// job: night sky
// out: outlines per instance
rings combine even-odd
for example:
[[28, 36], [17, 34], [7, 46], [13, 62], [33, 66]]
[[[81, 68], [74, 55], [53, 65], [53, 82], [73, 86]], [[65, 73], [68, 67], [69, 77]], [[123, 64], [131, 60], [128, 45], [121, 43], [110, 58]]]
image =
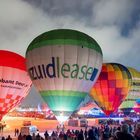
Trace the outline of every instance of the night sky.
[[[10, 0], [1, 0], [0, 3], [0, 49], [12, 51], [24, 56], [27, 48], [29, 44], [35, 37], [44, 32], [54, 29], [61, 28], [65, 28], [78, 30], [87, 34], [93, 37], [98, 43], [102, 49], [103, 53], [103, 58], [104, 62], [113, 62], [120, 63], [128, 67], [132, 67], [140, 71], [140, 5], [140, 0], [107, 0], [109, 1], [101, 0]], [[33, 97], [36, 93], [33, 88], [29, 96]], [[41, 100], [38, 96], [34, 99]]]

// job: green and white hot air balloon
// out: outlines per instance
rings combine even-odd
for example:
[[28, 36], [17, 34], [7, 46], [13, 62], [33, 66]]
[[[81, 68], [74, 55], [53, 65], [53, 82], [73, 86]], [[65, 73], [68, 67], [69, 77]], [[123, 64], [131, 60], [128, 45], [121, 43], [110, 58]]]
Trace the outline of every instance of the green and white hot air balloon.
[[26, 52], [27, 63], [26, 63], [29, 74], [35, 86], [44, 100], [48, 105], [53, 112], [59, 122], [63, 122], [67, 120], [73, 112], [77, 109], [78, 105], [82, 102], [89, 92], [91, 88], [96, 81], [101, 69], [102, 65], [102, 52], [100, 47], [96, 41], [91, 37], [84, 33], [75, 30], [65, 29], [57, 29], [46, 32], [42, 34], [37, 37], [30, 43]]

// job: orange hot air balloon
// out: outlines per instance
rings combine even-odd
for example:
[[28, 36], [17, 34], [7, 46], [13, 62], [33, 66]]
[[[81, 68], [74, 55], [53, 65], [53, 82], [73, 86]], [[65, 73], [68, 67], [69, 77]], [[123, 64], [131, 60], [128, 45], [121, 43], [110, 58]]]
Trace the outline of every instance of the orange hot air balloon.
[[17, 105], [19, 104], [24, 97], [28, 94], [32, 83], [28, 74], [26, 70], [25, 62], [25, 58], [15, 53], [9, 51], [1, 50], [0, 51], [0, 121], [5, 114], [6, 114]]
[[127, 68], [124, 66], [120, 64], [114, 63], [107, 63], [102, 65], [102, 70], [97, 81], [91, 90], [90, 95], [91, 97], [103, 111], [107, 116], [108, 116], [116, 110], [128, 94], [129, 88], [130, 88], [131, 80], [131, 75]]

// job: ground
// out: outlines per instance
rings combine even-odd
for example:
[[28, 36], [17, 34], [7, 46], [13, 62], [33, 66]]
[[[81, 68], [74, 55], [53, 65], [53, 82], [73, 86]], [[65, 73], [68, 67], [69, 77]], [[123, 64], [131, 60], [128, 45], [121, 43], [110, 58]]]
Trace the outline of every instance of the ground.
[[[57, 120], [50, 120], [35, 118], [18, 117], [11, 117], [7, 116], [5, 117], [4, 117], [2, 121], [4, 121], [6, 125], [6, 126], [3, 131], [2, 133], [1, 131], [1, 136], [8, 136], [9, 134], [16, 140], [15, 135], [14, 137], [14, 132], [15, 128], [18, 128], [20, 131], [20, 129], [23, 125], [23, 122], [26, 120], [31, 121], [31, 124], [37, 126], [37, 128], [38, 128], [41, 135], [43, 136], [44, 133], [46, 129], [47, 129], [50, 134], [54, 129], [55, 131], [58, 124], [59, 124]], [[67, 126], [67, 124], [65, 125], [66, 129], [70, 128], [68, 129], [82, 129], [79, 127], [75, 127]], [[91, 119], [93, 120], [87, 120], [89, 121], [89, 125], [95, 125], [95, 120]]]

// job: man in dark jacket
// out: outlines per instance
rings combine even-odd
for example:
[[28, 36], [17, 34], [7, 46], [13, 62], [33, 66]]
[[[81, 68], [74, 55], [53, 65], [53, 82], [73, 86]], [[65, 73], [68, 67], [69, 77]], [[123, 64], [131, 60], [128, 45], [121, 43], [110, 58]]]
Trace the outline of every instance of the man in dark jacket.
[[121, 128], [121, 131], [116, 133], [116, 135], [115, 139], [118, 140], [135, 140], [134, 136], [130, 133], [129, 132], [129, 126], [127, 124], [123, 124]]

